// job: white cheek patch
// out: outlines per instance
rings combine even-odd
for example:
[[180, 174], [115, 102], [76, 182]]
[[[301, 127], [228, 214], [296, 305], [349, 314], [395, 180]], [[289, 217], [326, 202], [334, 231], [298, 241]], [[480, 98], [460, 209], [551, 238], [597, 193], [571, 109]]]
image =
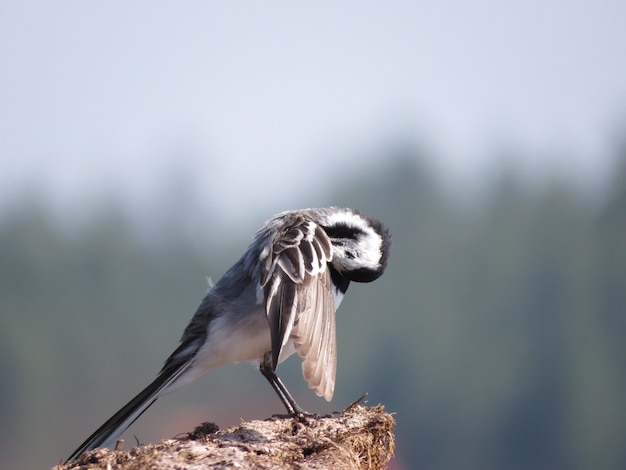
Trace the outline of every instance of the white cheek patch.
[[360, 238], [357, 245], [359, 253], [360, 264], [367, 268], [376, 269], [379, 267], [382, 250], [382, 239], [375, 231], [368, 227], [365, 235]]

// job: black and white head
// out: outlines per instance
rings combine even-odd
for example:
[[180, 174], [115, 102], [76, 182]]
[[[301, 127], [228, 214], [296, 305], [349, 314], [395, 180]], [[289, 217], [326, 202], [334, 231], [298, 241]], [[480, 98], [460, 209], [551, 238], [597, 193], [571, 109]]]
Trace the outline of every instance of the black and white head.
[[353, 209], [330, 208], [324, 210], [324, 215], [320, 218], [319, 222], [331, 241], [333, 254], [331, 265], [337, 274], [349, 281], [362, 282], [372, 282], [381, 276], [386, 268], [391, 240], [388, 229], [378, 220], [367, 216]]

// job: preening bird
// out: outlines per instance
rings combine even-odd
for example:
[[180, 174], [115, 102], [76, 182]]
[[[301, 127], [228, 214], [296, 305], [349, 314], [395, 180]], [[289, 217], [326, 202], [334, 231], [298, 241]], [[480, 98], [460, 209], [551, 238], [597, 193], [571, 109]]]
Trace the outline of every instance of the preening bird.
[[74, 460], [91, 449], [112, 444], [141, 414], [161, 396], [193, 381], [209, 370], [228, 363], [256, 361], [261, 372], [270, 383], [291, 416], [300, 417], [308, 415], [296, 402], [276, 374], [277, 366], [296, 351], [301, 358], [303, 376], [315, 393], [330, 401], [334, 392], [336, 368], [335, 312], [351, 281], [370, 282], [381, 276], [386, 267], [391, 239], [389, 232], [381, 222], [352, 209], [331, 207], [288, 211], [279, 214], [268, 220], [256, 234], [246, 252], [207, 293], [185, 330], [177, 348], [165, 362], [156, 379], [100, 427], [73, 452], [67, 461]]

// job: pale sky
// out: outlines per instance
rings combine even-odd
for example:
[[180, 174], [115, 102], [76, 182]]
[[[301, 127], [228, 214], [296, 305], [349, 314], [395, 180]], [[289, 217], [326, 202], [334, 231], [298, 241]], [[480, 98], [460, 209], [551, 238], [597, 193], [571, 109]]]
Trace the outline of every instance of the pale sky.
[[453, 179], [477, 181], [497, 164], [497, 149], [515, 148], [527, 160], [519, 163], [522, 170], [538, 174], [559, 170], [591, 179], [605, 172], [609, 156], [626, 124], [626, 4], [623, 0], [577, 1], [530, 0], [522, 1], [289, 1], [42, 1], [4, 0], [0, 6], [0, 199], [12, 201], [27, 188], [41, 187], [55, 204], [74, 206], [109, 192], [132, 205], [159, 198], [160, 186], [169, 173], [190, 179], [198, 198], [220, 204], [227, 213], [264, 204], [283, 209], [292, 208], [288, 197], [296, 191], [315, 192], [316, 183], [332, 176], [345, 177], [375, 148], [398, 136], [412, 136], [433, 151], [437, 166]]

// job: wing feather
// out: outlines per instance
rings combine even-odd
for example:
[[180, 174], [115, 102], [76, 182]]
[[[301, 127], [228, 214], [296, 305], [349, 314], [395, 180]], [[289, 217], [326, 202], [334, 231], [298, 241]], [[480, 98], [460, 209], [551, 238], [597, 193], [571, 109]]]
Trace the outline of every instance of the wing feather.
[[330, 401], [333, 395], [336, 369], [335, 315], [334, 300], [330, 286], [330, 277], [327, 270], [319, 278], [315, 289], [311, 289], [309, 297], [311, 304], [299, 314], [296, 322], [293, 327], [292, 336], [296, 350], [303, 360], [302, 365], [303, 374], [310, 387], [319, 395]]
[[303, 376], [310, 386], [318, 395], [330, 400], [333, 396], [336, 367], [335, 308], [328, 263], [332, 261], [332, 246], [326, 232], [318, 225], [304, 218], [296, 218], [286, 223], [264, 251], [270, 259], [265, 260], [261, 277], [265, 300], [266, 310], [271, 335], [273, 367], [276, 368], [282, 350], [291, 339], [297, 352], [302, 359]]

